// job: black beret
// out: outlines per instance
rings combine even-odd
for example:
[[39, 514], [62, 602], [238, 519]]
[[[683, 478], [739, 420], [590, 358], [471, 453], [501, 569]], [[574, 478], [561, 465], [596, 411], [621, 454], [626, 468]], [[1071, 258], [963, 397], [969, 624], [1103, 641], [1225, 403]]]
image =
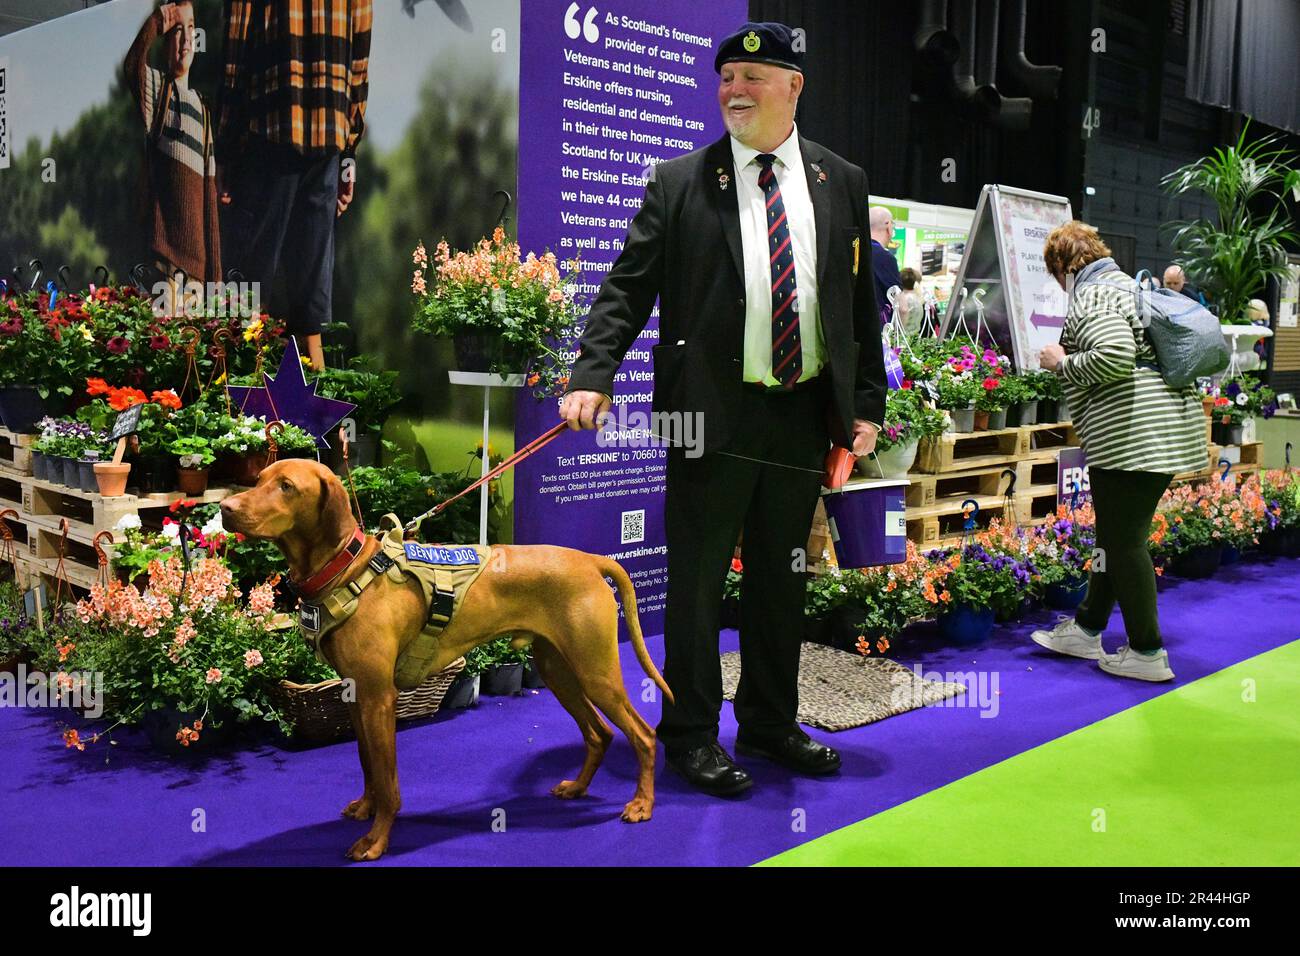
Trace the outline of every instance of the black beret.
[[796, 50], [794, 44], [794, 32], [786, 25], [775, 22], [748, 22], [737, 31], [721, 41], [715, 59], [715, 72], [720, 73], [722, 65], [732, 62], [755, 62], [766, 63], [802, 72], [804, 55], [803, 49]]

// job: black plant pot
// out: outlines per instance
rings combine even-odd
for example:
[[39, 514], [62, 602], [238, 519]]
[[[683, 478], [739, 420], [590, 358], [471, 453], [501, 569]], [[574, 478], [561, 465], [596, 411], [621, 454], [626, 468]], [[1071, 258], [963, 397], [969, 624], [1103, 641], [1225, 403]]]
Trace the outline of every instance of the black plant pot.
[[164, 456], [144, 456], [136, 461], [131, 473], [137, 485], [140, 495], [165, 494], [176, 490], [178, 481], [176, 460], [172, 455]]
[[40, 452], [32, 452], [32, 461], [33, 477], [38, 480], [48, 480], [48, 466], [49, 456]]
[[831, 642], [830, 631], [830, 614], [815, 616], [805, 615], [804, 622], [803, 641], [829, 646]]
[[0, 388], [0, 420], [8, 430], [17, 433], [32, 433], [36, 432], [35, 423], [48, 414], [50, 403], [42, 399], [34, 386], [24, 385], [16, 385]]
[[78, 470], [79, 487], [83, 492], [92, 493], [98, 492], [98, 485], [94, 470], [95, 461], [91, 460], [80, 460], [77, 462]]
[[192, 728], [194, 721], [200, 716], [196, 713], [184, 713], [172, 708], [165, 708], [147, 712], [142, 720], [141, 726], [156, 749], [170, 755], [177, 756], [209, 752], [227, 745], [234, 737], [233, 718], [227, 717], [222, 720], [219, 728], [214, 726], [213, 714], [209, 714], [203, 722], [203, 729], [198, 731], [199, 739], [186, 745], [181, 743], [176, 736], [181, 727]]
[[47, 481], [52, 484], [60, 485], [64, 484], [64, 464], [67, 460], [64, 456], [52, 455], [47, 457], [46, 464]]
[[546, 686], [543, 678], [534, 661], [530, 660], [524, 667], [522, 682], [522, 687], [526, 689], [540, 689]]
[[833, 609], [829, 616], [828, 628], [830, 646], [840, 650], [855, 652], [858, 639], [863, 633], [863, 623], [867, 614], [866, 609], [860, 605], [844, 604]]
[[62, 479], [61, 483], [70, 488], [79, 489], [81, 484], [79, 463], [78, 459], [72, 458], [63, 458], [61, 462]]
[[441, 705], [443, 709], [464, 709], [475, 705], [478, 699], [480, 687], [480, 675], [462, 672], [455, 679], [449, 688]]
[[1040, 399], [1038, 405], [1038, 413], [1037, 420], [1041, 423], [1052, 423], [1058, 421], [1057, 414], [1059, 403], [1057, 399]]
[[518, 694], [522, 690], [523, 664], [518, 662], [509, 664], [493, 665], [481, 674], [480, 688], [481, 694], [499, 696]]
[[1048, 584], [1044, 590], [1044, 602], [1048, 608], [1055, 610], [1072, 610], [1078, 607], [1086, 595], [1088, 583], [1086, 577], [1073, 580], [1066, 579], [1058, 583]]
[[1300, 556], [1300, 529], [1288, 527], [1280, 527], [1260, 534], [1260, 548], [1264, 553], [1275, 556], [1292, 557]]
[[1191, 549], [1172, 558], [1168, 568], [1168, 572], [1179, 577], [1191, 579], [1209, 578], [1220, 567], [1222, 556], [1222, 545], [1203, 545]]

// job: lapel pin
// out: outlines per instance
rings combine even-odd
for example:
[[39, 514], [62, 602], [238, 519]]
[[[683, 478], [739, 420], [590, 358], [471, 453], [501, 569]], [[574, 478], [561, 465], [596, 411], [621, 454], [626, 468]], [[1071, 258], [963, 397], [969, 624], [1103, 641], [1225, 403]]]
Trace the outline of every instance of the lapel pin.
[[728, 188], [729, 182], [729, 176], [720, 170], [719, 171], [720, 175], [719, 180], [720, 189], [725, 190]]
[[819, 185], [825, 184], [828, 178], [825, 171], [818, 170], [818, 177], [817, 181]]

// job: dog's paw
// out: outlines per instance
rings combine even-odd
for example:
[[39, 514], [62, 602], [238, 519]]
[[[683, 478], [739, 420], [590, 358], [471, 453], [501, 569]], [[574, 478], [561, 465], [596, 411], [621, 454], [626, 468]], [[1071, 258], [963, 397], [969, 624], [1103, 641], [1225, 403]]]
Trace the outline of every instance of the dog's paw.
[[562, 799], [572, 799], [584, 796], [587, 792], [587, 788], [574, 781], [566, 780], [552, 788], [551, 794]]
[[379, 859], [387, 849], [388, 839], [387, 835], [380, 837], [369, 833], [354, 843], [347, 853], [347, 857], [353, 861], [371, 861]]
[[635, 797], [631, 802], [627, 803], [620, 818], [625, 822], [632, 823], [644, 822], [651, 819], [653, 806], [653, 800], [641, 797]]
[[372, 800], [367, 794], [350, 802], [342, 811], [342, 815], [351, 819], [362, 820], [371, 818], [374, 814], [374, 805]]

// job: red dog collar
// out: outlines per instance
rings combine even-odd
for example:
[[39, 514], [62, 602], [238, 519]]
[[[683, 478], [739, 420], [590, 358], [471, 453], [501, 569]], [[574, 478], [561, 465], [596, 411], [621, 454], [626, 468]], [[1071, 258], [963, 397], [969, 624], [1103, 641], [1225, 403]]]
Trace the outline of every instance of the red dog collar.
[[344, 548], [322, 568], [306, 580], [301, 582], [294, 582], [295, 588], [301, 597], [309, 600], [319, 595], [331, 581], [345, 570], [362, 550], [367, 536], [358, 525]]

